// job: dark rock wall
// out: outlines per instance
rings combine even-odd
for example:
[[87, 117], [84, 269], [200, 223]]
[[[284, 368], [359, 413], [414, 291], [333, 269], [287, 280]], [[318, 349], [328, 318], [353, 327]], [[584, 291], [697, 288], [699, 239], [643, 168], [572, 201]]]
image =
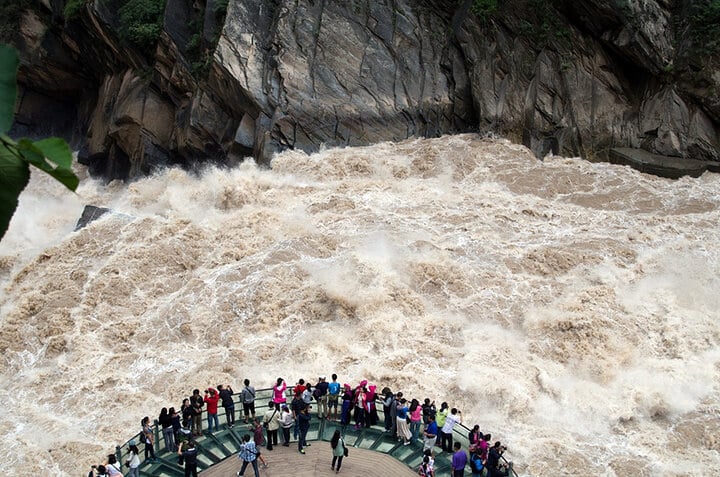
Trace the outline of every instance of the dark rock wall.
[[69, 21], [62, 20], [63, 1], [38, 2], [21, 16], [14, 42], [22, 52], [21, 90], [16, 131], [30, 134], [51, 131], [70, 138], [93, 173], [112, 179], [131, 179], [172, 163], [196, 168], [206, 162], [232, 163], [249, 154], [266, 164], [275, 152], [289, 147], [315, 151], [322, 145], [354, 145], [466, 131], [496, 131], [532, 148], [540, 158], [548, 152], [604, 159], [612, 146], [642, 147], [653, 153], [704, 160], [718, 160], [718, 123], [720, 119], [718, 58], [694, 58], [687, 18], [694, 11], [690, 3], [646, 0], [573, 1], [503, 0], [494, 14], [480, 18], [472, 12], [473, 0], [233, 0], [224, 11], [221, 0], [166, 0], [161, 38], [149, 55], [119, 39], [118, 10], [126, 0], [95, 0]]

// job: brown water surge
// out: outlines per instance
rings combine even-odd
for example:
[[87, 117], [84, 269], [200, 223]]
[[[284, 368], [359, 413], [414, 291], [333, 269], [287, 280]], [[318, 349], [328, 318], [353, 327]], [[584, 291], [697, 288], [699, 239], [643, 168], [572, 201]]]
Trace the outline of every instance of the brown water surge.
[[[462, 408], [467, 420], [506, 442], [519, 470], [526, 475], [709, 475], [720, 466], [720, 411], [719, 238], [720, 175], [674, 181], [643, 175], [628, 168], [557, 157], [539, 163], [525, 148], [467, 135], [327, 151], [310, 156], [291, 151], [276, 158], [271, 172], [247, 164], [234, 171], [209, 170], [198, 179], [176, 169], [127, 186], [84, 181], [76, 197], [54, 189], [50, 182], [36, 176], [0, 249], [3, 366], [0, 396], [16, 417], [0, 424], [6, 439], [1, 454], [9, 473], [29, 475], [49, 471], [72, 476], [136, 431], [141, 418], [179, 402], [192, 388], [250, 378], [258, 386], [269, 386], [279, 374], [292, 380], [337, 372], [345, 383], [367, 378], [418, 397], [429, 396]], [[112, 207], [116, 212], [75, 233], [71, 230], [85, 203]]]

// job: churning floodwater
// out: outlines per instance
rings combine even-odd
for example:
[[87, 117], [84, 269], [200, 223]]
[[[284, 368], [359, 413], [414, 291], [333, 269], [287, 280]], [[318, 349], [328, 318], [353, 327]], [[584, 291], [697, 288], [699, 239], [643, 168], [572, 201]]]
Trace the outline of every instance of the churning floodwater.
[[[228, 381], [238, 390], [246, 376], [258, 387], [269, 387], [279, 375], [291, 381], [337, 372], [342, 383], [366, 379], [416, 397], [431, 397], [462, 409], [465, 421], [505, 442], [521, 476], [712, 475], [720, 468], [720, 174], [673, 181], [646, 175], [625, 167], [554, 157], [538, 162], [525, 147], [471, 135], [317, 152], [287, 152], [275, 158], [272, 171], [247, 163], [233, 170], [209, 169], [199, 177], [174, 169], [131, 184], [103, 185], [86, 177], [75, 195], [36, 173], [0, 249], [2, 371], [0, 399], [6, 409], [0, 458], [5, 475], [79, 475], [139, 430], [140, 418], [179, 403], [193, 389]], [[73, 228], [85, 204], [109, 207], [116, 211], [74, 233]]]

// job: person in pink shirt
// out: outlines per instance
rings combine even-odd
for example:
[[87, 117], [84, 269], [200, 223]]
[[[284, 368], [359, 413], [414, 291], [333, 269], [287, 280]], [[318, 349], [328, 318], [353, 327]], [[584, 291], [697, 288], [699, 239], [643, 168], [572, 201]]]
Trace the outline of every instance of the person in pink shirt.
[[276, 404], [282, 404], [286, 403], [285, 391], [287, 386], [283, 378], [279, 377], [277, 380], [276, 384], [273, 388], [273, 402]]
[[218, 391], [211, 387], [206, 389], [204, 399], [203, 399], [207, 406], [208, 433], [213, 433], [213, 421], [215, 424], [214, 430], [219, 431], [219, 420], [217, 414], [218, 407], [218, 403], [220, 398]]
[[422, 420], [422, 407], [417, 399], [412, 399], [411, 404], [409, 409], [410, 421], [410, 429], [412, 436], [412, 440], [416, 442], [419, 438], [419, 436]]

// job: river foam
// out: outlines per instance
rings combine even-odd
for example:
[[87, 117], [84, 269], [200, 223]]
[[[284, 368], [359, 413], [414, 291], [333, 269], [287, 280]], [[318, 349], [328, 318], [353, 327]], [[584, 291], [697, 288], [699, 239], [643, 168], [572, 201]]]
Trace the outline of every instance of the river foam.
[[[710, 475], [720, 468], [720, 332], [719, 175], [673, 181], [642, 174], [626, 167], [555, 157], [538, 162], [527, 149], [504, 141], [463, 135], [324, 151], [311, 155], [291, 150], [274, 158], [272, 171], [247, 163], [233, 170], [209, 169], [199, 177], [174, 169], [134, 183], [104, 186], [85, 177], [76, 195], [67, 193], [46, 178], [34, 176], [0, 249], [3, 366], [0, 375], [0, 398], [14, 415], [0, 424], [6, 441], [0, 452], [6, 473], [76, 475], [138, 430], [141, 417], [178, 404], [191, 389], [224, 381], [239, 386], [244, 377], [265, 388], [280, 374], [292, 381], [337, 372], [344, 383], [367, 379], [420, 398], [428, 396], [461, 408], [466, 419], [506, 443], [521, 475]], [[85, 203], [115, 210], [78, 232], [72, 231]]]

